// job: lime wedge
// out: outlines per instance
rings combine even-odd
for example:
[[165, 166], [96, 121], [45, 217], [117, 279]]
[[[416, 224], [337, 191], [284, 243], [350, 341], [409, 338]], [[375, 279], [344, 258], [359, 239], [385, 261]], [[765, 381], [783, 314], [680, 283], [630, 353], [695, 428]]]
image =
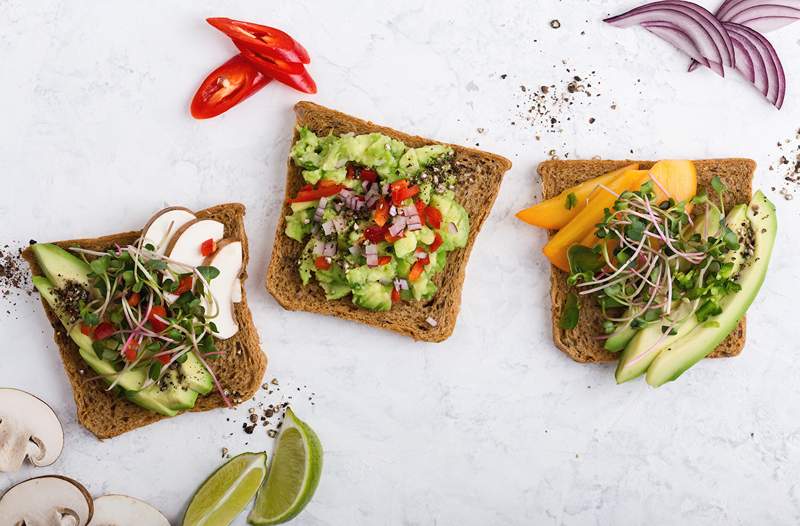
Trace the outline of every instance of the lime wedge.
[[248, 518], [249, 523], [258, 526], [281, 524], [290, 520], [300, 513], [312, 498], [320, 479], [323, 460], [322, 446], [316, 434], [306, 423], [296, 418], [292, 411], [288, 408], [283, 424], [282, 430], [278, 438], [267, 481], [258, 493], [255, 506]]
[[233, 458], [221, 467], [208, 478], [196, 492], [184, 516], [182, 526], [228, 526], [242, 511], [252, 499], [261, 485], [266, 475], [266, 453], [244, 453]]

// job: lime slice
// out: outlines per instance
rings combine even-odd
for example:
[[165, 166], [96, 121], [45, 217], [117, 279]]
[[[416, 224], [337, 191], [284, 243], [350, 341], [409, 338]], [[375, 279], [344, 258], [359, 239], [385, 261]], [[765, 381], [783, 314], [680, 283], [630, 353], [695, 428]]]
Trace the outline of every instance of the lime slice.
[[306, 423], [296, 418], [292, 411], [288, 408], [283, 424], [282, 430], [278, 438], [267, 480], [257, 495], [255, 506], [248, 518], [249, 523], [257, 526], [274, 525], [289, 521], [301, 512], [311, 499], [320, 480], [323, 459], [322, 446], [316, 434]]
[[266, 453], [244, 453], [233, 458], [221, 467], [209, 477], [195, 493], [183, 519], [183, 526], [228, 526], [242, 511], [252, 499], [261, 485], [266, 475]]

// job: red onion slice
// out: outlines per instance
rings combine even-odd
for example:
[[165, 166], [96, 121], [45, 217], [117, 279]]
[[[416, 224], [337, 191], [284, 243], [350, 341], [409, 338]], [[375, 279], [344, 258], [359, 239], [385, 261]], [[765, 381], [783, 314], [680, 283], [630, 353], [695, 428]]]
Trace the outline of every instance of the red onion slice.
[[[736, 33], [732, 34], [737, 54], [737, 69], [744, 74], [766, 98], [769, 94], [767, 63], [765, 61], [763, 56], [750, 40], [741, 38]], [[753, 72], [749, 75], [740, 69], [739, 58], [739, 52], [744, 56], [740, 59], [744, 61], [749, 61]], [[771, 64], [771, 58], [766, 60]]]
[[717, 15], [721, 21], [738, 23], [762, 32], [778, 29], [800, 19], [800, 0], [742, 0], [729, 6], [725, 13]]
[[[617, 27], [627, 27], [649, 22], [654, 22], [658, 24], [671, 24], [688, 35], [703, 57], [710, 62], [716, 62], [725, 65], [734, 66], [733, 47], [729, 37], [719, 21], [713, 17], [710, 12], [695, 4], [677, 0], [663, 0], [638, 7], [620, 15], [604, 20]], [[721, 66], [716, 72], [724, 76]], [[670, 31], [670, 35], [674, 36], [674, 31]]]
[[767, 92], [766, 97], [771, 102], [779, 109], [781, 108], [785, 97], [786, 85], [785, 73], [781, 62], [774, 48], [764, 36], [757, 32], [745, 26], [730, 22], [726, 22], [725, 27], [733, 38], [737, 39], [746, 48], [745, 42], [749, 42], [757, 51], [763, 59], [766, 66], [766, 78], [763, 79], [767, 87]]
[[699, 63], [704, 65], [717, 71], [722, 68], [718, 62], [713, 63], [717, 66], [712, 67], [711, 62], [702, 55], [695, 42], [690, 35], [673, 24], [669, 23], [649, 22], [641, 24], [645, 29], [679, 49]]

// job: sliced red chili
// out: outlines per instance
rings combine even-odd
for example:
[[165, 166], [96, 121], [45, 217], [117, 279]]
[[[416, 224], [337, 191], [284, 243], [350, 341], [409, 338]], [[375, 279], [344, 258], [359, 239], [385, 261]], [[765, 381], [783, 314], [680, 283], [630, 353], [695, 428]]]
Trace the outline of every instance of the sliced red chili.
[[252, 50], [280, 59], [292, 62], [310, 63], [310, 58], [306, 49], [289, 35], [281, 30], [271, 27], [253, 23], [235, 20], [228, 18], [216, 17], [207, 19], [208, 23], [224, 33], [231, 39]]
[[436, 207], [432, 206], [427, 206], [424, 217], [427, 219], [427, 223], [434, 229], [438, 229], [441, 227], [442, 219], [442, 215], [440, 211]]
[[166, 319], [167, 315], [166, 310], [163, 305], [157, 305], [153, 306], [148, 316], [148, 321], [150, 322], [151, 326], [155, 332], [161, 332], [167, 328], [168, 324], [161, 321], [156, 317]]
[[223, 113], [244, 100], [262, 88], [272, 80], [258, 69], [249, 60], [238, 54], [210, 73], [201, 84], [194, 96], [190, 108], [192, 116], [197, 119], [205, 119], [214, 117]]
[[417, 260], [412, 267], [409, 273], [408, 278], [409, 281], [413, 282], [417, 281], [422, 274], [424, 270], [424, 265], [423, 260]]
[[429, 252], [431, 253], [436, 252], [437, 249], [442, 245], [443, 241], [439, 233], [435, 231], [434, 236], [434, 241], [429, 246]]
[[192, 274], [186, 274], [180, 278], [178, 286], [176, 290], [175, 289], [175, 294], [180, 295], [184, 293], [192, 290], [194, 281]]
[[378, 202], [377, 207], [374, 213], [373, 218], [375, 222], [378, 226], [384, 226], [387, 222], [389, 218], [389, 210], [391, 206], [387, 200], [383, 199], [379, 199]]
[[385, 228], [381, 226], [374, 225], [365, 229], [364, 234], [365, 238], [372, 243], [378, 243], [384, 240], [385, 234], [387, 233]]
[[317, 269], [323, 270], [327, 270], [331, 267], [331, 263], [328, 258], [327, 258], [323, 256], [320, 256], [315, 259], [315, 265]]
[[298, 62], [289, 62], [279, 59], [271, 58], [261, 53], [248, 49], [238, 42], [234, 41], [241, 54], [265, 75], [278, 81], [301, 92], [312, 94], [317, 92], [317, 88], [313, 79], [309, 74], [303, 64]]
[[295, 198], [287, 200], [289, 203], [293, 203], [314, 201], [318, 200], [322, 197], [329, 197], [338, 194], [344, 186], [333, 183], [328, 185], [321, 185], [319, 188], [311, 190], [301, 190]]

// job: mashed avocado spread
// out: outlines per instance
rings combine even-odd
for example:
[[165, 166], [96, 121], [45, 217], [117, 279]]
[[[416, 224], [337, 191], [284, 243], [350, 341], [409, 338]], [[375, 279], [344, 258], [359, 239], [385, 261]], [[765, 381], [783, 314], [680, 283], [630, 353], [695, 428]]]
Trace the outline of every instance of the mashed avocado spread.
[[433, 297], [437, 289], [432, 279], [445, 268], [448, 251], [465, 247], [469, 231], [469, 219], [466, 211], [454, 198], [454, 189], [457, 182], [452, 149], [445, 145], [429, 145], [410, 149], [402, 142], [379, 133], [318, 136], [306, 128], [299, 128], [299, 137], [291, 151], [291, 159], [301, 170], [306, 184], [290, 201], [292, 212], [286, 219], [285, 235], [305, 245], [298, 263], [301, 279], [306, 286], [313, 277], [331, 300], [351, 295], [354, 305], [377, 311], [386, 311], [399, 301], [426, 301]]

